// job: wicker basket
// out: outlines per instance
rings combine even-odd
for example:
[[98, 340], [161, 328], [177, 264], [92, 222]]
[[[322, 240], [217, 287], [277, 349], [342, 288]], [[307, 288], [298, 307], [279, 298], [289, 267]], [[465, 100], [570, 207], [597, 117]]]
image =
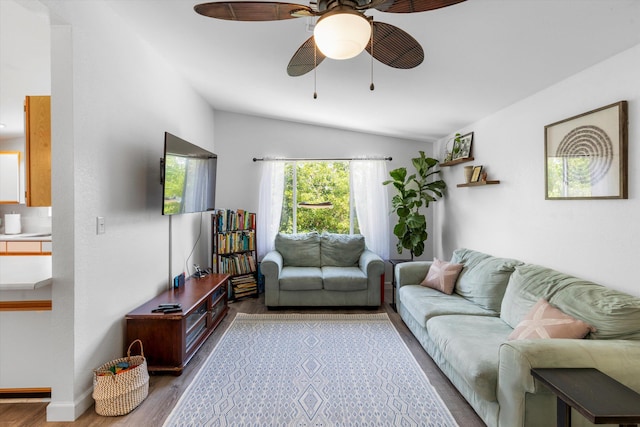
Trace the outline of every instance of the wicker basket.
[[[138, 339], [131, 343], [127, 352], [127, 357], [113, 360], [101, 366], [94, 371], [93, 389], [93, 397], [95, 401], [95, 410], [97, 414], [105, 416], [118, 416], [127, 414], [137, 407], [148, 396], [149, 378], [142, 342]], [[123, 372], [115, 374], [109, 369], [122, 362], [126, 362], [133, 367]], [[137, 342], [140, 346], [140, 355], [131, 357], [131, 348]]]

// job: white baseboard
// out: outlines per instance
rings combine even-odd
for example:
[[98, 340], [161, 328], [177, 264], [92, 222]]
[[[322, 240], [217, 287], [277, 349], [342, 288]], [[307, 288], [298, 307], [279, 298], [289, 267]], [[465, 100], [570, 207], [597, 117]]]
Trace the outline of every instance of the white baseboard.
[[57, 422], [74, 421], [88, 409], [93, 405], [92, 389], [86, 391], [73, 402], [60, 402], [52, 400], [46, 409], [46, 418], [47, 422]]

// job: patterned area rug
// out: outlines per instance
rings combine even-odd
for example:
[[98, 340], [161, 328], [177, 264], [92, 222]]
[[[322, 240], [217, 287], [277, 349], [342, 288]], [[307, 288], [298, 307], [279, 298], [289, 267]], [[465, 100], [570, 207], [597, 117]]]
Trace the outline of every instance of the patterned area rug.
[[165, 422], [164, 426], [273, 426], [318, 427], [341, 426], [458, 426], [453, 418], [402, 340], [386, 313], [376, 314], [277, 314], [256, 315], [238, 314]]

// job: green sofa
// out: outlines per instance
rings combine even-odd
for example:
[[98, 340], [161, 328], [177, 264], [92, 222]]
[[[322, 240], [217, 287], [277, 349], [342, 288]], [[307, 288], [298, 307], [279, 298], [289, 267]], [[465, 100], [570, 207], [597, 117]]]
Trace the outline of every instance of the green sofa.
[[[432, 262], [410, 262], [397, 265], [395, 270], [398, 311], [406, 324], [432, 358], [488, 426], [513, 427], [555, 426], [556, 397], [530, 375], [531, 368], [578, 367], [594, 367], [640, 393], [640, 299], [551, 269], [506, 258], [500, 258], [467, 249], [459, 249], [454, 252], [451, 262], [465, 265], [456, 280], [454, 292], [449, 295], [419, 284], [425, 277]], [[541, 297], [568, 315], [585, 322], [596, 329], [583, 339], [508, 339], [513, 330]], [[578, 413], [572, 417], [573, 426], [592, 426]]]
[[277, 234], [275, 241], [275, 249], [267, 254], [261, 262], [261, 270], [265, 280], [265, 304], [269, 307], [294, 306], [361, 306], [378, 307], [381, 302], [381, 287], [384, 271], [384, 262], [379, 256], [367, 249], [363, 235], [353, 235], [311, 232], [298, 234]]

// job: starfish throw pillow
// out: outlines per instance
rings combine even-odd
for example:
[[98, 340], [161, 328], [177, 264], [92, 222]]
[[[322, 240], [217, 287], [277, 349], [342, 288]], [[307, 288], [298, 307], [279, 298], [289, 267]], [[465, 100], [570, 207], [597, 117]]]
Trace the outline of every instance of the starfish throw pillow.
[[509, 340], [528, 339], [571, 338], [579, 339], [584, 337], [590, 332], [595, 332], [595, 328], [580, 320], [574, 318], [566, 314], [551, 305], [544, 299], [540, 299], [531, 309], [525, 317], [516, 327], [508, 338]]
[[435, 258], [425, 278], [420, 284], [420, 285], [432, 288], [449, 295], [452, 294], [457, 278], [463, 267], [463, 264], [449, 263]]

